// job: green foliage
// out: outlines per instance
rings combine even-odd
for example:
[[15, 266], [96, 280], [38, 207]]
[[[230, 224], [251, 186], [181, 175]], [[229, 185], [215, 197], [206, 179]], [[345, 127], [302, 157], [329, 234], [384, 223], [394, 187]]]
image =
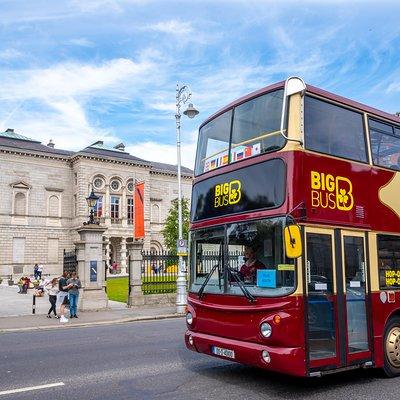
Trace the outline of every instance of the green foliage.
[[[165, 226], [162, 232], [164, 239], [165, 244], [169, 252], [176, 254], [176, 243], [178, 239], [178, 199], [174, 199], [171, 203], [171, 207], [168, 213], [166, 220]], [[190, 214], [189, 209], [189, 204], [188, 199], [182, 198], [182, 210], [183, 232], [183, 239], [188, 240]]]

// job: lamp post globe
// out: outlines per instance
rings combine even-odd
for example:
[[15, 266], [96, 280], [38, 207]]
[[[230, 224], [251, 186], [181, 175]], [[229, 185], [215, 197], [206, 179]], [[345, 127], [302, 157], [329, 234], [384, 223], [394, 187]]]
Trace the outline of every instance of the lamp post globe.
[[[176, 112], [175, 116], [176, 120], [177, 157], [178, 194], [178, 239], [183, 240], [182, 205], [181, 171], [181, 153], [180, 130], [180, 122], [181, 116], [180, 109], [182, 105], [189, 101], [192, 95], [190, 88], [186, 84], [180, 87], [177, 83], [176, 92]], [[186, 289], [187, 283], [186, 272], [186, 268], [183, 257], [180, 253], [179, 256], [177, 282], [177, 300], [176, 298], [177, 313], [184, 313], [186, 308], [187, 300], [187, 293]], [[195, 117], [199, 112], [193, 105], [192, 103], [189, 103], [188, 108], [182, 113], [191, 119]]]
[[188, 108], [182, 113], [191, 119], [193, 119], [195, 116], [199, 114], [199, 111], [194, 107], [192, 103], [189, 103]]

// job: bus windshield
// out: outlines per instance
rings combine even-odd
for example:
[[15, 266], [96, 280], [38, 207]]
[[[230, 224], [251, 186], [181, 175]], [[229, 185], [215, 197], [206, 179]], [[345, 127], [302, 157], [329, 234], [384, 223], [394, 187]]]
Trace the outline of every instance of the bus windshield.
[[292, 260], [285, 260], [283, 241], [283, 230], [285, 218], [273, 218], [243, 223], [238, 223], [193, 231], [191, 235], [191, 292], [198, 292], [207, 278], [211, 271], [214, 271], [203, 289], [205, 293], [244, 295], [237, 280], [234, 274], [253, 296], [263, 296], [270, 297], [287, 295], [295, 290], [295, 267]]
[[197, 155], [195, 169], [195, 176], [225, 165], [267, 152], [277, 150], [284, 146], [285, 140], [280, 131], [280, 125], [284, 90], [280, 89], [250, 100], [230, 110], [210, 121], [200, 129]]

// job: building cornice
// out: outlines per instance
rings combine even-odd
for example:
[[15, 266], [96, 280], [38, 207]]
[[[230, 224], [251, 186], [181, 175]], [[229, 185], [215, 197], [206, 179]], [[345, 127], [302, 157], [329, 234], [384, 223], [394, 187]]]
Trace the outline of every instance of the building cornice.
[[0, 152], [9, 154], [25, 156], [39, 158], [52, 159], [61, 161], [68, 162], [70, 161], [70, 157], [59, 154], [54, 154], [37, 152], [29, 150], [29, 151], [18, 150], [5, 147], [0, 147]]
[[[177, 173], [173, 172], [162, 171], [158, 171], [150, 170], [150, 174], [155, 175], [161, 175], [166, 176], [177, 177]], [[181, 176], [182, 178], [192, 180], [193, 178], [193, 176], [188, 174], [183, 174], [182, 172]]]
[[[44, 153], [31, 150], [27, 151], [10, 148], [4, 146], [0, 146], [0, 153], [44, 159], [60, 161], [72, 164], [82, 159], [91, 160], [101, 162], [112, 163], [122, 165], [129, 165], [134, 166], [148, 170], [150, 174], [155, 175], [177, 177], [177, 173], [175, 172], [152, 170], [152, 165], [142, 163], [132, 160], [127, 160], [117, 159], [110, 157], [79, 154], [75, 154], [71, 156], [67, 156], [59, 154]], [[182, 172], [181, 176], [185, 179], [192, 180], [193, 176]]]
[[112, 157], [100, 156], [81, 154], [75, 154], [77, 155], [73, 155], [70, 159], [72, 163], [73, 163], [81, 159], [85, 159], [103, 162], [113, 163], [117, 164], [128, 165], [132, 165], [146, 169], [151, 169], [151, 165], [137, 162], [138, 161], [130, 160], [125, 160], [113, 158]]

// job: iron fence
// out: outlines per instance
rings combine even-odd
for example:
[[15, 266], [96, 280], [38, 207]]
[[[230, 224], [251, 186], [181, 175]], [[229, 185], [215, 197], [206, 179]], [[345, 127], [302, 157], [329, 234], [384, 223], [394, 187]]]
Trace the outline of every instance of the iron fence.
[[[177, 255], [164, 251], [159, 252], [149, 251], [142, 251], [142, 264], [141, 268], [142, 276], [142, 290], [143, 294], [153, 294], [172, 293], [176, 292], [176, 283], [178, 271], [178, 264], [179, 258]], [[187, 264], [187, 257], [184, 257], [186, 262]]]
[[63, 271], [69, 272], [67, 273], [77, 272], [77, 261], [76, 250], [70, 251], [66, 251], [64, 248], [63, 257]]
[[[221, 261], [221, 256], [219, 251], [202, 251], [197, 253], [196, 260], [196, 276], [198, 277], [205, 276], [211, 271], [213, 267]], [[238, 272], [243, 262], [243, 252], [239, 251], [232, 251], [228, 253], [228, 262], [231, 269]]]

